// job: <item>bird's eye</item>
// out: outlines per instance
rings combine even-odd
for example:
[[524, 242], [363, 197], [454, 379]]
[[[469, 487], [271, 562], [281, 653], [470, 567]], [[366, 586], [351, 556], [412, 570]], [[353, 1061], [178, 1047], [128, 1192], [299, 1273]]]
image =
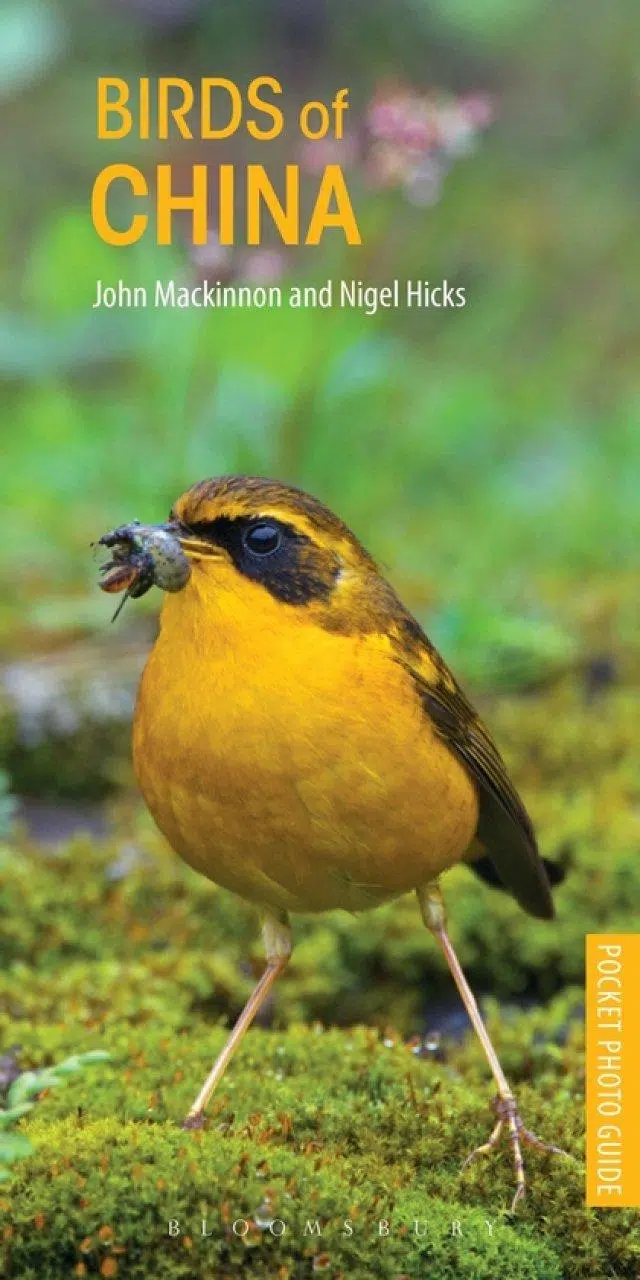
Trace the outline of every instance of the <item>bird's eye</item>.
[[263, 556], [275, 552], [280, 546], [282, 542], [281, 530], [275, 524], [268, 522], [261, 522], [254, 525], [245, 532], [243, 541], [247, 550], [254, 555]]

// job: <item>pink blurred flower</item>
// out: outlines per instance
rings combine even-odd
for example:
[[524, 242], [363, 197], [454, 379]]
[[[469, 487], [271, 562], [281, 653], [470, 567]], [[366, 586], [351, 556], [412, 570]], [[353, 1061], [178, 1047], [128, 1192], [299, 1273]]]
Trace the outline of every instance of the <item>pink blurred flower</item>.
[[285, 268], [285, 257], [283, 253], [273, 249], [257, 249], [244, 257], [238, 272], [239, 278], [247, 282], [263, 285], [273, 284], [282, 278]]
[[367, 144], [365, 148], [364, 169], [369, 182], [381, 188], [402, 188], [410, 202], [424, 207], [435, 203], [439, 197], [443, 180], [454, 160], [472, 152], [481, 129], [486, 128], [495, 115], [493, 103], [486, 95], [476, 94], [456, 97], [436, 91], [425, 93], [394, 84], [381, 87], [369, 105], [366, 116]]
[[211, 227], [206, 243], [202, 245], [192, 245], [191, 250], [191, 260], [197, 268], [206, 272], [214, 271], [223, 275], [231, 274], [233, 253], [230, 247], [220, 245], [217, 230]]
[[315, 141], [311, 140], [304, 140], [300, 145], [298, 152], [299, 163], [305, 172], [309, 174], [321, 174], [328, 164], [339, 164], [343, 166], [354, 164], [358, 158], [358, 145], [356, 139], [352, 136], [346, 136], [340, 140], [329, 137]]

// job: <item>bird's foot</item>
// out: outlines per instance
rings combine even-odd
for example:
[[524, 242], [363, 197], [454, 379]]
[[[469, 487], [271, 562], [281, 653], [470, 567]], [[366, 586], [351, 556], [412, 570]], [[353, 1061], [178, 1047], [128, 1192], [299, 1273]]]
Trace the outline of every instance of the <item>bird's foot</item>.
[[504, 1128], [508, 1131], [508, 1138], [511, 1144], [516, 1175], [516, 1189], [511, 1206], [511, 1212], [515, 1211], [520, 1200], [525, 1196], [526, 1182], [522, 1152], [522, 1145], [530, 1146], [546, 1152], [571, 1158], [569, 1154], [557, 1146], [546, 1142], [525, 1127], [518, 1112], [516, 1101], [513, 1095], [495, 1097], [493, 1104], [498, 1118], [496, 1124], [487, 1141], [471, 1152], [462, 1165], [462, 1171], [480, 1155], [488, 1154], [497, 1146]]
[[204, 1128], [205, 1120], [204, 1110], [194, 1112], [190, 1112], [185, 1118], [181, 1126], [182, 1130], [191, 1130]]

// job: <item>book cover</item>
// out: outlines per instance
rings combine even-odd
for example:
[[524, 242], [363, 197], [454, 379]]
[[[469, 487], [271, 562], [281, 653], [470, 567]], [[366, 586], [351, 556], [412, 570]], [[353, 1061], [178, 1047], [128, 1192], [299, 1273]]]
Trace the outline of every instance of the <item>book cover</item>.
[[4, 1274], [22, 1280], [98, 1277], [408, 1280], [635, 1280], [640, 1270], [638, 835], [638, 475], [636, 136], [638, 13], [632, 1], [548, 5], [539, 0], [353, 0], [235, 0], [5, 0], [0, 6], [3, 198], [0, 207], [1, 586], [0, 735], [0, 1243]]

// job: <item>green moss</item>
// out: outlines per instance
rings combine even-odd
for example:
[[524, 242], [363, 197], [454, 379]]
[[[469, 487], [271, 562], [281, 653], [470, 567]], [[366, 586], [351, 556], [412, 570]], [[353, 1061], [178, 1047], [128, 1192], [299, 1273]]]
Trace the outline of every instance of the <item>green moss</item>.
[[[382, 1038], [369, 1028], [342, 1031], [294, 1026], [285, 1033], [253, 1031], [243, 1044], [211, 1106], [206, 1129], [184, 1133], [178, 1125], [225, 1034], [197, 1023], [177, 1030], [156, 1020], [140, 1029], [120, 1023], [83, 1035], [74, 1027], [11, 1028], [24, 1042], [23, 1056], [31, 1062], [78, 1044], [110, 1048], [117, 1063], [46, 1097], [22, 1126], [37, 1150], [3, 1190], [6, 1262], [23, 1280], [46, 1280], [66, 1274], [100, 1274], [100, 1263], [111, 1257], [125, 1277], [236, 1276], [249, 1258], [252, 1276], [310, 1276], [327, 1254], [327, 1274], [364, 1277], [428, 1274], [436, 1280], [458, 1277], [551, 1280], [632, 1276], [638, 1241], [631, 1213], [585, 1211], [581, 1163], [528, 1152], [529, 1194], [516, 1219], [505, 1212], [513, 1190], [509, 1150], [459, 1173], [462, 1159], [486, 1134], [491, 1123], [486, 1069], [473, 1041], [450, 1051], [444, 1064], [418, 1058], [398, 1038]], [[535, 1129], [581, 1155], [581, 1034], [575, 1028], [562, 1048], [530, 1050], [540, 1032], [567, 1018], [565, 999], [546, 1018], [538, 1011], [503, 1027], [493, 1018], [491, 1028], [518, 1085], [523, 1114]], [[287, 1223], [284, 1235], [276, 1240], [265, 1223], [277, 1217]], [[245, 1239], [233, 1234], [231, 1222], [244, 1219], [250, 1224]], [[178, 1219], [181, 1235], [169, 1237], [169, 1219]], [[310, 1234], [305, 1222], [318, 1219], [322, 1235]], [[344, 1234], [344, 1219], [350, 1219], [354, 1235]], [[200, 1235], [203, 1217], [210, 1235]]]

